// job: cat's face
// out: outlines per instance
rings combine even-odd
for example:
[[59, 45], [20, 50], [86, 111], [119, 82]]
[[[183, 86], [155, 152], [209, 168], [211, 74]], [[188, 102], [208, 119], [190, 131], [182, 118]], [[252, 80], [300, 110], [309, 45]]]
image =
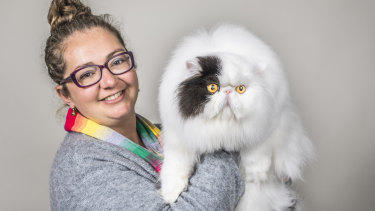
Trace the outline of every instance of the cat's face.
[[199, 57], [194, 60], [187, 62], [187, 69], [192, 72], [193, 76], [180, 83], [178, 90], [179, 108], [180, 112], [185, 119], [199, 117], [209, 119], [234, 120], [239, 121], [265, 113], [269, 106], [272, 97], [267, 93], [267, 89], [262, 81], [262, 73], [265, 68], [262, 64], [257, 61], [249, 61], [235, 54], [223, 53]]

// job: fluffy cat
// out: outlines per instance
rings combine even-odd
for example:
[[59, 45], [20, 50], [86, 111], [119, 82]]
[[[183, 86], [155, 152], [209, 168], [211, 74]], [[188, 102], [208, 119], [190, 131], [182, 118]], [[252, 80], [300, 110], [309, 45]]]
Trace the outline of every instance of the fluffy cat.
[[302, 125], [291, 101], [287, 82], [277, 56], [267, 45], [244, 28], [236, 25], [222, 24], [209, 31], [203, 30], [185, 38], [176, 50], [164, 73], [161, 81], [159, 97], [159, 106], [163, 128], [162, 133], [162, 138], [164, 145], [164, 161], [161, 174], [161, 194], [166, 202], [173, 203], [186, 188], [188, 184], [188, 180], [194, 170], [194, 166], [202, 153], [211, 152], [221, 149], [240, 152], [240, 166], [246, 182], [245, 192], [236, 209], [241, 210], [264, 211], [273, 211], [287, 210], [295, 207], [296, 197], [293, 191], [285, 181], [300, 179], [303, 166], [312, 157], [313, 151], [311, 143], [304, 131]]

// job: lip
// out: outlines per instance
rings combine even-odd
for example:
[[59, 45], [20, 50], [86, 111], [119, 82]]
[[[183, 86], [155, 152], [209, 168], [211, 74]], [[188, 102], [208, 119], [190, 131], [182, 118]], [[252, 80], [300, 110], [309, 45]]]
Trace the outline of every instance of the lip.
[[120, 91], [121, 93], [121, 95], [115, 99], [111, 100], [104, 100], [104, 99], [117, 93], [119, 92], [116, 92], [103, 98], [100, 100], [98, 100], [107, 104], [112, 104], [116, 103], [120, 101], [124, 98], [125, 90], [126, 89]]

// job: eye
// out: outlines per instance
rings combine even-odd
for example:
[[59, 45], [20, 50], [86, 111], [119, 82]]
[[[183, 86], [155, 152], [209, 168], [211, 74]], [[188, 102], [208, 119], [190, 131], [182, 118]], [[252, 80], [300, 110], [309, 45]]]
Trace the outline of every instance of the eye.
[[210, 84], [207, 86], [207, 90], [212, 94], [216, 92], [217, 92], [218, 88], [218, 85], [216, 84]]
[[124, 62], [124, 59], [122, 58], [116, 58], [112, 63], [112, 65], [119, 65]]
[[119, 55], [113, 58], [110, 62], [110, 67], [121, 65], [123, 65], [127, 63], [129, 63], [129, 61], [130, 57], [128, 55], [124, 54], [123, 55]]
[[246, 87], [243, 85], [238, 86], [236, 87], [236, 91], [241, 94], [242, 94], [246, 91]]
[[86, 79], [89, 78], [93, 77], [96, 73], [96, 71], [94, 70], [86, 70], [82, 71], [82, 73], [78, 76], [78, 80], [81, 81]]

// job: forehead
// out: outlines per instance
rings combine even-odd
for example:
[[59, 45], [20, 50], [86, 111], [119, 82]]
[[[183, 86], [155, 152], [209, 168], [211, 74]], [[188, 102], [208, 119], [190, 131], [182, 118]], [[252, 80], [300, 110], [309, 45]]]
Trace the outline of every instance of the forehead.
[[222, 85], [230, 85], [247, 84], [253, 78], [254, 74], [254, 63], [250, 60], [235, 54], [230, 54], [226, 53], [228, 54], [221, 54], [220, 57], [222, 62], [221, 66], [222, 64], [221, 74], [219, 78]]
[[66, 70], [68, 71], [77, 66], [90, 62], [94, 63], [98, 63], [105, 62], [106, 56], [115, 50], [120, 49], [124, 49], [124, 47], [113, 33], [109, 32], [109, 31], [99, 27], [94, 27], [89, 29], [75, 32], [69, 37], [65, 40], [63, 48], [64, 48], [63, 55], [67, 69]]
[[116, 35], [109, 31], [100, 27], [94, 27], [80, 31], [77, 31], [72, 34], [64, 41], [63, 46], [64, 46], [66, 51], [72, 51], [76, 49], [77, 47], [81, 48], [83, 47], [100, 46], [101, 44], [102, 43], [106, 45], [122, 45], [121, 43], [116, 36]]

